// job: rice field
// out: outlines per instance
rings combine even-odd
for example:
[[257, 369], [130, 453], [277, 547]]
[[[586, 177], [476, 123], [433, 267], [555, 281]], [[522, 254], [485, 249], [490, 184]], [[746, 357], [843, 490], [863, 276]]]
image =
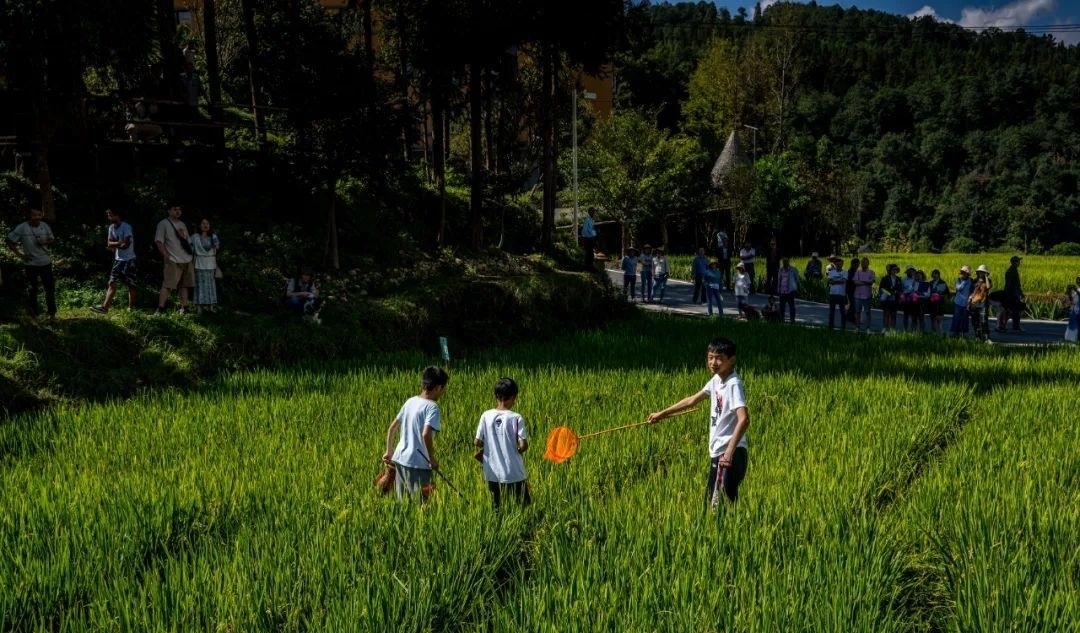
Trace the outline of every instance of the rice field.
[[[895, 263], [903, 270], [910, 264], [924, 271], [928, 279], [932, 270], [939, 269], [943, 278], [951, 284], [958, 275], [959, 268], [963, 265], [969, 265], [973, 271], [978, 265], [986, 264], [998, 288], [1003, 286], [1005, 270], [1009, 267], [1010, 253], [980, 253], [976, 254], [954, 253], [866, 253], [860, 256], [869, 257], [872, 269], [883, 277], [886, 264]], [[1036, 297], [1044, 295], [1056, 297], [1065, 294], [1066, 285], [1075, 282], [1076, 277], [1080, 275], [1080, 257], [1031, 255], [1023, 257], [1020, 269], [1022, 286], [1026, 294]], [[690, 279], [690, 267], [694, 255], [674, 255], [669, 257], [673, 276], [682, 279]], [[801, 274], [804, 270], [809, 257], [792, 257], [792, 264]], [[764, 255], [757, 257], [756, 276], [764, 275]], [[821, 252], [823, 270], [829, 263], [824, 260], [830, 253]], [[848, 254], [844, 262], [851, 260]]]
[[[373, 488], [388, 424], [404, 400], [418, 391], [419, 370], [434, 359], [400, 355], [329, 367], [232, 374], [194, 393], [157, 392], [101, 405], [61, 408], [0, 425], [0, 630], [9, 631], [990, 631], [1071, 631], [1080, 623], [1080, 464], [1075, 397], [1080, 361], [1075, 349], [974, 347], [943, 339], [834, 336], [820, 330], [646, 316], [601, 331], [571, 334], [559, 342], [517, 346], [450, 363], [451, 385], [441, 401], [445, 429], [435, 441], [443, 472], [464, 497], [440, 482], [424, 509], [378, 497]], [[558, 424], [582, 434], [636, 421], [705, 385], [705, 343], [719, 333], [735, 339], [750, 405], [750, 467], [737, 504], [710, 515], [703, 510], [707, 424], [705, 412], [582, 441], [578, 455], [560, 466], [542, 460], [544, 437]], [[494, 514], [470, 444], [480, 414], [492, 405], [491, 386], [506, 374], [523, 387], [516, 409], [528, 419], [532, 445], [525, 457], [535, 505]]]

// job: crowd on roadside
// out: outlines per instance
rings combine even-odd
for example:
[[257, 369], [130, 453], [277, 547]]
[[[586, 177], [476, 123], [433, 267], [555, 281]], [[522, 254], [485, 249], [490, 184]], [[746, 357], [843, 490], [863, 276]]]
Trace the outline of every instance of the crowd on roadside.
[[[702, 246], [690, 265], [693, 284], [692, 303], [707, 305], [707, 315], [723, 315], [722, 292], [731, 290], [735, 296], [737, 313], [741, 318], [796, 322], [796, 295], [803, 280], [821, 280], [828, 288], [828, 328], [846, 330], [849, 324], [857, 331], [868, 332], [872, 324], [872, 308], [876, 305], [882, 311], [882, 332], [923, 332], [988, 341], [992, 327], [998, 333], [1023, 332], [1022, 319], [1028, 308], [1023, 290], [1020, 271], [1023, 257], [1012, 255], [1000, 288], [985, 263], [973, 269], [965, 263], [950, 280], [938, 268], [927, 272], [909, 264], [902, 271], [898, 264], [888, 263], [883, 277], [870, 267], [869, 257], [852, 257], [846, 267], [844, 259], [836, 254], [823, 259], [814, 251], [802, 274], [781, 254], [775, 238], [770, 240], [765, 256], [765, 279], [756, 278], [757, 250], [747, 241], [736, 251], [724, 231], [717, 235], [715, 256], [710, 258]], [[624, 293], [632, 301], [663, 303], [670, 270], [664, 250], [647, 244], [640, 250], [627, 248], [620, 264]], [[1065, 339], [1076, 342], [1080, 325], [1080, 275], [1066, 288], [1065, 306], [1069, 316]], [[762, 310], [750, 305], [748, 298], [760, 289], [768, 294], [768, 302]], [[945, 316], [952, 316], [947, 333], [944, 326]], [[640, 278], [640, 295], [636, 292]]]
[[[156, 226], [154, 245], [162, 260], [162, 282], [159, 290], [154, 315], [165, 315], [171, 295], [177, 293], [179, 314], [216, 312], [218, 307], [218, 283], [223, 276], [218, 261], [222, 242], [208, 218], [201, 218], [197, 232], [190, 232], [182, 219], [183, 209], [174, 204]], [[8, 247], [22, 263], [27, 287], [29, 313], [35, 317], [41, 314], [40, 295], [43, 291], [45, 298], [45, 313], [50, 320], [57, 314], [56, 287], [51, 248], [56, 238], [41, 209], [32, 204], [27, 210], [26, 219], [7, 234], [6, 241]], [[121, 210], [113, 208], [105, 211], [107, 223], [105, 247], [114, 254], [103, 301], [89, 308], [103, 315], [111, 310], [118, 291], [122, 285], [127, 290], [127, 311], [136, 310], [138, 271], [134, 232]], [[286, 281], [282, 304], [288, 309], [302, 315], [305, 321], [318, 323], [322, 303], [312, 270], [304, 266]]]

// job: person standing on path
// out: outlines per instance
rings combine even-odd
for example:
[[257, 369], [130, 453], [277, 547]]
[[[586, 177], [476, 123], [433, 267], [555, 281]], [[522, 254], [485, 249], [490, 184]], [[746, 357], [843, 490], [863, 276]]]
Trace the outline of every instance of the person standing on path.
[[1075, 284], [1070, 284], [1066, 289], [1067, 296], [1065, 303], [1069, 317], [1065, 335], [1065, 340], [1075, 343], [1080, 339], [1080, 275], [1075, 278]]
[[950, 335], [956, 337], [966, 337], [969, 330], [969, 322], [968, 301], [971, 295], [973, 284], [970, 267], [966, 264], [961, 266], [958, 277], [955, 283], [955, 291], [953, 297], [953, 316], [950, 328]]
[[586, 271], [591, 272], [595, 272], [594, 261], [594, 256], [597, 234], [594, 222], [589, 212], [585, 210], [581, 229], [582, 245], [584, 253], [584, 266]]
[[1022, 332], [1020, 321], [1022, 314], [1026, 308], [1025, 298], [1022, 290], [1019, 269], [1022, 258], [1014, 255], [1010, 260], [1010, 267], [1005, 271], [1004, 293], [1005, 297], [1003, 304], [1007, 310], [1007, 318], [999, 323], [999, 331], [1004, 332], [1007, 320], [1011, 317], [1013, 332]]
[[751, 295], [755, 294], [755, 280], [754, 267], [756, 252], [748, 238], [739, 252], [740, 261], [744, 264], [744, 268], [750, 282], [749, 291]]
[[768, 250], [766, 254], [766, 278], [765, 285], [769, 294], [772, 294], [777, 286], [778, 279], [781, 262], [781, 257], [776, 238], [772, 237], [770, 240]]
[[623, 275], [623, 291], [630, 301], [636, 300], [636, 286], [638, 254], [638, 250], [632, 247], [627, 249], [625, 254], [620, 264]]
[[717, 247], [717, 255], [720, 265], [720, 272], [722, 277], [723, 289], [730, 290], [733, 288], [732, 283], [732, 272], [731, 268], [732, 256], [732, 250], [728, 234], [724, 231], [720, 231], [716, 233]]
[[39, 285], [44, 287], [47, 314], [50, 319], [55, 317], [57, 310], [55, 288], [55, 280], [49, 248], [56, 240], [49, 225], [43, 221], [44, 214], [41, 209], [30, 208], [25, 222], [21, 223], [8, 233], [6, 241], [9, 248], [23, 263], [29, 287], [29, 310], [32, 316], [40, 315], [40, 308], [38, 303]]
[[947, 283], [941, 277], [940, 270], [934, 269], [931, 273], [929, 304], [928, 304], [931, 321], [931, 329], [934, 333], [943, 334], [943, 326], [944, 304], [948, 297], [949, 293], [949, 288]]
[[654, 262], [653, 260], [655, 285], [654, 290], [658, 298], [658, 302], [662, 304], [669, 275], [669, 265], [663, 249], [658, 247], [655, 250]]
[[723, 316], [723, 307], [721, 291], [721, 277], [718, 262], [713, 261], [709, 266], [704, 276], [704, 282], [706, 287], [708, 308], [707, 311], [708, 316], [712, 316], [714, 303], [716, 306], [718, 316]]
[[155, 244], [163, 259], [163, 282], [159, 292], [158, 304], [155, 314], [162, 315], [166, 313], [166, 305], [172, 290], [177, 290], [180, 298], [180, 314], [186, 314], [188, 309], [188, 289], [194, 286], [193, 255], [186, 226], [181, 219], [182, 211], [181, 206], [173, 205], [168, 211], [168, 216], [158, 223], [155, 234]]
[[790, 265], [790, 258], [784, 257], [781, 261], [781, 266], [778, 272], [778, 276], [777, 285], [775, 291], [779, 297], [779, 312], [778, 316], [781, 323], [784, 319], [786, 305], [790, 311], [790, 322], [795, 323], [796, 312], [795, 307], [795, 298], [799, 284], [799, 276], [797, 270]]
[[871, 325], [871, 310], [873, 285], [876, 281], [876, 273], [869, 266], [870, 262], [867, 257], [862, 257], [860, 263], [860, 267], [854, 274], [854, 288], [853, 297], [855, 304], [855, 326], [860, 331], [869, 332]]
[[989, 294], [992, 289], [992, 283], [988, 269], [985, 265], [979, 265], [976, 270], [976, 276], [968, 302], [968, 308], [972, 323], [973, 333], [979, 341], [989, 342]]
[[849, 277], [843, 268], [843, 259], [835, 254], [828, 258], [830, 263], [826, 271], [826, 278], [829, 285], [829, 305], [828, 328], [831, 330], [835, 329], [835, 316], [838, 311], [842, 331], [846, 329], [846, 317], [845, 310], [847, 303], [846, 289]]
[[653, 250], [650, 244], [644, 244], [639, 260], [641, 265], [640, 272], [642, 302], [651, 303], [653, 299], [654, 281], [654, 259]]
[[705, 247], [698, 248], [697, 255], [692, 262], [691, 271], [693, 279], [694, 287], [692, 303], [706, 303], [707, 297], [704, 282], [704, 274], [708, 270], [709, 262], [706, 256]]
[[901, 280], [897, 273], [899, 272], [899, 266], [894, 263], [889, 263], [886, 269], [886, 275], [879, 284], [879, 301], [883, 315], [883, 329], [884, 333], [895, 332], [899, 297], [901, 296], [903, 288]]

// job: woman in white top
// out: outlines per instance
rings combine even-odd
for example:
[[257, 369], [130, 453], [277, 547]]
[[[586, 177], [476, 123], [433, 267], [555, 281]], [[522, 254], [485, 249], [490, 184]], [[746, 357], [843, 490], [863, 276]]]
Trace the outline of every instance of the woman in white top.
[[663, 249], [658, 247], [654, 251], [653, 266], [654, 288], [654, 295], [658, 297], [659, 304], [663, 302], [664, 294], [669, 274], [669, 266]]
[[190, 238], [194, 257], [195, 279], [195, 288], [194, 301], [197, 313], [205, 307], [211, 312], [215, 312], [218, 301], [216, 289], [216, 273], [217, 269], [216, 256], [220, 246], [219, 238], [212, 230], [209, 219], [203, 218], [199, 226], [199, 232]]

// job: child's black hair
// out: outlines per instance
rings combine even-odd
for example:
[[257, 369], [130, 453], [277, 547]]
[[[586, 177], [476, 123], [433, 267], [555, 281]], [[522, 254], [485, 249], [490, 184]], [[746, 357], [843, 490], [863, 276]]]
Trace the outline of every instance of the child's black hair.
[[513, 379], [504, 377], [499, 379], [495, 384], [494, 389], [494, 396], [500, 403], [518, 395], [519, 391], [518, 385]]
[[421, 386], [424, 391], [431, 391], [437, 387], [448, 385], [449, 377], [446, 371], [440, 367], [434, 366], [428, 366], [423, 370], [422, 375]]
[[736, 345], [732, 340], [722, 337], [718, 337], [709, 342], [708, 348], [708, 352], [731, 358], [736, 355]]

